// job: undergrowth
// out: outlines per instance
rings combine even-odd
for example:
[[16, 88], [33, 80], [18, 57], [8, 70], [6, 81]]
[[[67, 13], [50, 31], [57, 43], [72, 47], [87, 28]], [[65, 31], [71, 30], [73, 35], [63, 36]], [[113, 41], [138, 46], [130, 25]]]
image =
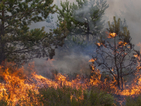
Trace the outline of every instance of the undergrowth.
[[[54, 89], [56, 88], [50, 87], [52, 88], [43, 88], [38, 91], [40, 92], [39, 94], [35, 94], [32, 92], [28, 92], [28, 95], [31, 96], [30, 99], [31, 100], [17, 101], [19, 102], [15, 105], [18, 106], [39, 106], [39, 104], [42, 106], [115, 106], [114, 103], [114, 97], [110, 94], [107, 93], [96, 88], [94, 88], [90, 90], [86, 90], [84, 91], [80, 89], [77, 90], [70, 87], [63, 86], [65, 87]], [[0, 101], [0, 106], [7, 106], [7, 101], [3, 100]], [[34, 98], [36, 98], [36, 101], [31, 99], [33, 98], [33, 95], [33, 94], [34, 94]], [[38, 103], [36, 103], [37, 101]], [[30, 104], [29, 102], [30, 101]], [[12, 106], [12, 103], [11, 104]]]
[[[29, 100], [19, 100], [16, 105], [17, 106], [141, 106], [141, 95], [138, 96], [133, 98], [134, 97], [127, 97], [126, 100], [125, 104], [120, 105], [117, 103], [115, 101], [116, 98], [113, 95], [100, 90], [97, 88], [93, 88], [90, 90], [86, 90], [84, 91], [80, 89], [72, 89], [74, 88], [63, 86], [65, 87], [58, 88], [56, 89], [52, 87], [42, 88], [38, 91], [40, 92], [39, 94], [35, 94], [34, 92], [29, 91], [27, 92], [30, 98]], [[8, 105], [8, 101], [1, 99], [0, 102], [0, 106], [15, 106], [11, 103], [10, 105]]]

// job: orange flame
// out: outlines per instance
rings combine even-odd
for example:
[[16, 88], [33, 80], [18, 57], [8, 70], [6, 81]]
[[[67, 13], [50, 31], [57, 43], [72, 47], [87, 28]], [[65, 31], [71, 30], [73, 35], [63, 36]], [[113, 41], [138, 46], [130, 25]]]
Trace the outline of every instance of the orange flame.
[[140, 47], [140, 54], [141, 52], [141, 43], [140, 42], [136, 45]]
[[90, 59], [89, 62], [95, 62], [97, 60], [95, 59]]
[[120, 41], [119, 44], [120, 45], [126, 46], [127, 44], [127, 42]]
[[[90, 79], [86, 78], [84, 79], [80, 77], [82, 76], [77, 75], [77, 77], [75, 79], [71, 80], [66, 80], [69, 78], [65, 75], [60, 74], [55, 75], [55, 79], [53, 80], [46, 78], [40, 75], [38, 75], [34, 72], [28, 77], [20, 76], [19, 72], [21, 72], [25, 69], [23, 67], [21, 68], [16, 68], [12, 69], [17, 71], [11, 73], [12, 67], [8, 68], [7, 67], [5, 71], [1, 66], [0, 68], [0, 72], [1, 78], [2, 76], [4, 80], [5, 81], [0, 83], [0, 100], [2, 100], [3, 99], [8, 101], [8, 105], [10, 105], [11, 101], [13, 104], [11, 105], [15, 106], [17, 103], [18, 105], [21, 100], [20, 105], [22, 105], [26, 103], [28, 105], [32, 105], [31, 102], [31, 100], [33, 102], [34, 101], [38, 106], [39, 102], [35, 95], [33, 94], [31, 94], [32, 98], [32, 100], [30, 98], [27, 92], [28, 90], [35, 92], [35, 94], [40, 94], [39, 89], [45, 87], [54, 87], [56, 90], [58, 87], [60, 88], [65, 85], [76, 89], [82, 88], [82, 90], [85, 90], [91, 87], [96, 86], [103, 90], [105, 89], [107, 90], [108, 88], [108, 92], [114, 93], [120, 95], [125, 95], [129, 96], [133, 95], [137, 95], [141, 93], [141, 75], [140, 75], [135, 79], [131, 85], [124, 85], [125, 90], [121, 91], [116, 87], [116, 79], [114, 78], [110, 81], [107, 76], [102, 82], [102, 77], [103, 77], [99, 70], [97, 69], [93, 66], [92, 69], [93, 70], [91, 74], [93, 74]], [[74, 98], [77, 100], [79, 99], [83, 100], [84, 98], [83, 93], [81, 97], [77, 98], [76, 97], [76, 96], [72, 94], [70, 97], [70, 99], [71, 101], [73, 97]], [[34, 69], [33, 65], [28, 66], [30, 67], [30, 70], [34, 71]], [[95, 59], [90, 59], [89, 62], [94, 62], [97, 60]], [[141, 68], [140, 64], [137, 68]], [[114, 68], [112, 68], [111, 71], [114, 71]]]
[[103, 45], [101, 43], [97, 43], [98, 47], [99, 46]]
[[117, 34], [115, 33], [109, 33], [108, 38], [113, 38], [117, 36]]

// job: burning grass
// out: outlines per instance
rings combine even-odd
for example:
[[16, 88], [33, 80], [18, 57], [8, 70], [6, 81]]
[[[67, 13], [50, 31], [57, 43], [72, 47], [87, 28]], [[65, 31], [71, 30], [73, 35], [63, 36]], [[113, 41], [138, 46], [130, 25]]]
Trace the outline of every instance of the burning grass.
[[[141, 86], [140, 77], [138, 77], [138, 82], [136, 78], [137, 82], [133, 82], [130, 86], [122, 91], [120, 90], [115, 86], [116, 84], [114, 80], [111, 82], [106, 75], [103, 80], [102, 78], [104, 75], [100, 73], [99, 69], [92, 73], [91, 77], [89, 78], [82, 78], [82, 76], [78, 75], [74, 79], [70, 79], [65, 75], [60, 74], [54, 75], [54, 79], [53, 80], [49, 79], [37, 74], [34, 71], [34, 65], [30, 65], [27, 69], [27, 71], [31, 71], [30, 73], [26, 73], [25, 69], [23, 67], [19, 68], [14, 65], [16, 64], [8, 63], [7, 63], [5, 67], [0, 66], [0, 75], [1, 80], [0, 87], [0, 106], [4, 105], [4, 106], [8, 105], [13, 106], [18, 105], [22, 106], [26, 105], [44, 106], [48, 106], [52, 105], [53, 106], [58, 105], [56, 106], [68, 105], [79, 106], [77, 105], [85, 106], [87, 105], [92, 106], [90, 105], [99, 106], [116, 106], [116, 99], [112, 95], [129, 96], [135, 96], [140, 94]], [[132, 98], [132, 102], [136, 102]], [[129, 101], [129, 98], [126, 100]], [[128, 102], [126, 105], [128, 106]], [[120, 101], [123, 102], [123, 100]]]
[[23, 74], [24, 68], [19, 68], [12, 66], [12, 64], [7, 64], [6, 68], [0, 67], [1, 74], [0, 93], [0, 101], [1, 99], [0, 105], [8, 105], [13, 106], [18, 105], [22, 106], [27, 105], [33, 105], [37, 106], [42, 105], [47, 106], [54, 105], [52, 106], [58, 105], [56, 106], [69, 105], [77, 106], [80, 105], [102, 105], [106, 104], [109, 105], [113, 105], [114, 101], [113, 97], [111, 95], [101, 91], [97, 89], [96, 90], [92, 89], [88, 90], [88, 86], [89, 88], [91, 84], [93, 85], [97, 85], [91, 82], [90, 84], [86, 81], [80, 82], [82, 81], [80, 77], [78, 75], [76, 79], [69, 81], [68, 82], [67, 77], [61, 74], [56, 75], [54, 80], [48, 79], [40, 75], [38, 75], [34, 72], [27, 76], [24, 72]]

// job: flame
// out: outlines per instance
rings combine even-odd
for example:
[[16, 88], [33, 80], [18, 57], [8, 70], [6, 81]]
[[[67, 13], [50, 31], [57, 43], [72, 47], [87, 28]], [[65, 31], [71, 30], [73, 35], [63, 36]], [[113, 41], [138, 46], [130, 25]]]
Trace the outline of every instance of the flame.
[[95, 62], [97, 60], [95, 59], [90, 59], [89, 62]]
[[[28, 94], [27, 92], [28, 90], [33, 91], [37, 94], [39, 93], [37, 88], [35, 84], [30, 84], [26, 83], [26, 79], [22, 79], [18, 76], [13, 75], [8, 72], [11, 70], [7, 69], [6, 69], [4, 74], [3, 72], [3, 77], [5, 81], [5, 83], [0, 83], [0, 99], [3, 99], [8, 101], [8, 104], [10, 104], [10, 102], [13, 102], [13, 106], [17, 104], [16, 103], [20, 100], [27, 100], [27, 103], [29, 99], [30, 100], [29, 96], [28, 98]], [[33, 101], [35, 100], [35, 102], [37, 98], [36, 97], [35, 99], [33, 95]], [[0, 71], [2, 71], [2, 67], [1, 66]], [[10, 94], [10, 98], [9, 96]]]
[[[8, 105], [12, 104], [14, 106], [18, 104], [22, 105], [26, 104], [28, 105], [32, 105], [32, 102], [36, 103], [38, 106], [40, 103], [37, 97], [33, 95], [38, 94], [40, 94], [39, 89], [42, 88], [50, 87], [54, 87], [55, 89], [63, 87], [64, 85], [67, 86], [71, 87], [75, 89], [80, 89], [85, 90], [89, 89], [94, 86], [98, 87], [103, 90], [105, 90], [110, 93], [113, 93], [119, 95], [123, 95], [130, 96], [137, 95], [141, 93], [141, 74], [137, 77], [133, 80], [132, 84], [128, 85], [129, 84], [124, 85], [124, 89], [123, 91], [119, 90], [116, 86], [116, 79], [114, 78], [111, 80], [108, 79], [108, 75], [102, 82], [102, 75], [100, 71], [101, 70], [95, 69], [94, 65], [92, 68], [91, 77], [92, 78], [82, 78], [79, 74], [75, 79], [71, 80], [67, 80], [69, 79], [67, 75], [63, 75], [60, 73], [54, 76], [54, 79], [52, 80], [37, 74], [34, 70], [34, 65], [30, 64], [28, 69], [32, 70], [31, 74], [29, 75], [24, 75], [24, 73], [23, 73], [25, 69], [23, 67], [19, 68], [14, 68], [9, 66], [6, 68], [4, 69], [1, 65], [0, 70], [0, 74], [3, 79], [3, 80], [0, 84], [0, 100], [4, 100], [8, 101]], [[70, 100], [74, 99], [73, 98], [77, 100], [83, 100], [84, 98], [83, 91], [82, 94], [80, 97], [76, 97], [76, 95], [74, 94], [70, 95]], [[32, 98], [28, 95], [27, 91], [30, 91], [35, 92], [31, 94]], [[90, 59], [89, 62], [94, 62], [97, 60], [93, 58], [94, 59]], [[141, 68], [140, 64], [137, 68], [139, 69]], [[111, 71], [114, 71], [114, 68], [112, 68]], [[137, 57], [138, 59], [138, 55], [134, 55]], [[12, 71], [15, 70], [14, 72]]]
[[[30, 99], [29, 94], [28, 96], [28, 91], [32, 91], [36, 93], [35, 94], [39, 94], [39, 89], [45, 87], [54, 87], [56, 90], [59, 86], [61, 88], [63, 85], [68, 86], [76, 89], [80, 89], [81, 86], [83, 90], [86, 89], [87, 89], [88, 85], [87, 86], [87, 81], [85, 78], [84, 84], [82, 84], [81, 79], [82, 78], [78, 75], [76, 78], [76, 79], [69, 81], [67, 80], [67, 76], [61, 74], [57, 74], [55, 77], [55, 80], [52, 80], [44, 77], [40, 75], [37, 75], [36, 72], [32, 72], [30, 76], [26, 78], [23, 78], [21, 77], [17, 74], [15, 74], [19, 72], [17, 72], [11, 73], [9, 68], [6, 68], [3, 72], [3, 67], [0, 67], [1, 76], [4, 78], [4, 82], [1, 82], [0, 85], [0, 99], [4, 99], [4, 100], [8, 101], [8, 105], [10, 105], [10, 103], [14, 103], [11, 105], [16, 106], [14, 105], [19, 104], [19, 101], [21, 101], [20, 105], [27, 104], [32, 105], [31, 102], [32, 102], [35, 102], [37, 105], [40, 104], [36, 96], [34, 98], [34, 94], [31, 95], [32, 97], [32, 101]], [[20, 72], [24, 70], [23, 66], [22, 68], [16, 69], [17, 70]], [[75, 99], [83, 99], [83, 95], [78, 98]], [[28, 65], [33, 68], [33, 65]], [[31, 69], [33, 70], [35, 69]], [[71, 97], [70, 98], [71, 100]]]
[[109, 33], [108, 38], [113, 38], [117, 36], [117, 34], [115, 33]]
[[[131, 84], [124, 84], [124, 90], [119, 90], [116, 85], [117, 85], [117, 82], [115, 78], [112, 78], [112, 80], [109, 80], [107, 75], [102, 81], [102, 77], [103, 77], [100, 70], [95, 68], [94, 66], [90, 66], [92, 67], [91, 77], [89, 78], [83, 78], [79, 75], [77, 75], [75, 79], [71, 80], [67, 80], [69, 79], [67, 75], [63, 75], [60, 73], [56, 75], [54, 75], [54, 79], [49, 79], [41, 75], [38, 75], [35, 71], [34, 67], [34, 63], [29, 65], [27, 69], [31, 71], [31, 74], [27, 75], [24, 74], [25, 69], [23, 67], [19, 68], [15, 67], [12, 66], [16, 64], [10, 63], [8, 63], [5, 69], [1, 65], [0, 68], [0, 78], [4, 78], [3, 79], [0, 83], [0, 100], [4, 100], [8, 101], [8, 105], [10, 105], [14, 106], [18, 104], [23, 105], [32, 105], [32, 101], [33, 102], [37, 105], [39, 105], [41, 104], [36, 96], [33, 95], [38, 94], [40, 94], [39, 89], [42, 88], [50, 87], [54, 87], [55, 89], [60, 88], [64, 86], [68, 86], [77, 90], [81, 88], [82, 90], [82, 94], [80, 97], [76, 97], [76, 95], [74, 94], [70, 95], [70, 100], [72, 101], [73, 98], [77, 100], [82, 100], [84, 99], [83, 90], [87, 90], [94, 86], [99, 87], [99, 89], [105, 90], [109, 93], [113, 93], [119, 95], [123, 95], [130, 96], [139, 95], [141, 92], [141, 75], [139, 72], [135, 74], [138, 74], [136, 78], [133, 80]], [[137, 70], [141, 69], [140, 62], [140, 57], [137, 55], [139, 54], [134, 54], [134, 57], [138, 58], [139, 62], [138, 63]], [[112, 38], [117, 36], [117, 34], [115, 33], [110, 33], [108, 38]], [[117, 44], [125, 46], [127, 45], [127, 42], [123, 42], [121, 41]], [[94, 63], [96, 60], [96, 58], [93, 58], [88, 61], [89, 62]], [[53, 63], [54, 59], [50, 59], [52, 60], [48, 60], [52, 66], [53, 68]], [[29, 91], [35, 92], [30, 95], [31, 97], [29, 97], [28, 92]], [[110, 70], [113, 72], [114, 72], [114, 67]], [[101, 43], [97, 43], [98, 46], [101, 46]], [[139, 42], [138, 46], [140, 46], [141, 45]]]
[[[135, 79], [133, 80], [131, 84], [128, 84], [124, 83], [123, 88], [124, 86], [124, 90], [120, 90], [116, 87], [117, 83], [116, 79], [114, 77], [110, 82], [109, 80], [105, 78], [104, 81], [101, 81], [102, 76], [100, 75], [102, 74], [97, 71], [98, 77], [92, 76], [89, 83], [92, 85], [101, 86], [100, 88], [105, 89], [107, 90], [107, 88], [110, 93], [111, 93], [111, 92], [118, 95], [131, 96], [133, 96], [141, 94], [141, 73], [139, 73], [139, 71], [141, 68], [140, 64], [140, 60], [141, 60], [138, 54], [134, 54], [134, 57], [138, 58], [138, 66], [135, 68], [138, 70], [136, 74], [137, 75]], [[126, 46], [128, 43], [127, 42], [119, 41], [118, 44], [120, 46]], [[113, 38], [117, 36], [117, 34], [115, 33], [110, 33], [108, 36], [108, 38]], [[92, 65], [91, 67], [94, 72], [96, 70], [94, 66]], [[89, 62], [93, 62], [92, 63], [96, 61], [94, 59], [90, 59]], [[139, 46], [141, 48], [141, 43], [140, 43], [136, 46]], [[99, 43], [96, 44], [99, 46], [101, 46], [101, 44]], [[112, 68], [111, 70], [113, 73], [114, 69], [114, 68]], [[127, 46], [127, 48], [130, 48], [130, 46]], [[141, 50], [140, 48], [140, 53], [141, 51]]]
[[140, 42], [136, 45], [140, 47], [140, 54], [141, 52], [141, 43]]
[[101, 43], [97, 43], [98, 47], [99, 46], [103, 45]]
[[137, 58], [139, 56], [137, 54], [133, 54], [135, 55], [133, 56]]
[[127, 42], [119, 41], [119, 45], [121, 45], [126, 46], [127, 44]]
[[[36, 96], [34, 96], [34, 94], [31, 94], [32, 97], [32, 101], [30, 98], [27, 92], [30, 91], [35, 92], [35, 94], [40, 94], [39, 93], [39, 89], [45, 87], [54, 87], [55, 89], [63, 87], [64, 85], [67, 86], [71, 87], [75, 89], [79, 89], [82, 88], [82, 90], [86, 90], [87, 89], [91, 87], [89, 86], [97, 86], [102, 82], [100, 81], [101, 75], [99, 70], [97, 70], [96, 75], [97, 76], [91, 76], [91, 78], [89, 81], [86, 77], [86, 79], [82, 79], [80, 75], [76, 75], [78, 76], [74, 79], [69, 81], [66, 75], [59, 74], [55, 75], [55, 79], [53, 80], [46, 78], [40, 75], [36, 74], [36, 72], [33, 72], [27, 77], [25, 78], [21, 76], [20, 77], [18, 72], [21, 72], [25, 70], [22, 66], [22, 68], [15, 68], [12, 70], [18, 70], [14, 72], [9, 71], [12, 69], [8, 68], [7, 67], [4, 71], [3, 68], [4, 67], [0, 67], [1, 76], [4, 78], [4, 82], [1, 82], [0, 85], [0, 99], [3, 99], [7, 101], [9, 106], [11, 102], [13, 106], [14, 106], [18, 104], [22, 105], [27, 104], [32, 105], [32, 102], [35, 102], [37, 105], [40, 104]], [[81, 96], [76, 98], [75, 95], [71, 95], [70, 97], [70, 101], [73, 98], [81, 100], [85, 99], [84, 98], [83, 92]], [[34, 69], [34, 65], [30, 64], [28, 69], [32, 70], [33, 71]], [[19, 102], [20, 100], [20, 104]]]

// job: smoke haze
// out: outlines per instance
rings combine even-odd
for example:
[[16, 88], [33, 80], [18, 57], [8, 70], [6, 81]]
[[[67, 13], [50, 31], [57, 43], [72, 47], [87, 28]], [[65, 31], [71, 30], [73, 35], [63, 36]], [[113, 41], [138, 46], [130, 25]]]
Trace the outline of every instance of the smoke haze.
[[141, 5], [140, 7], [141, 1], [139, 0], [133, 0], [135, 1], [131, 0], [108, 0], [109, 7], [105, 12], [105, 16], [109, 16], [108, 17], [110, 21], [114, 15], [118, 16], [122, 21], [125, 17], [128, 27], [128, 28], [130, 32], [130, 34], [132, 38], [132, 42], [136, 45], [140, 42], [141, 42], [141, 34], [140, 36], [141, 30], [140, 31], [141, 27]]
[[[130, 34], [132, 38], [132, 44], [133, 42], [136, 46], [140, 41], [141, 43], [141, 36], [140, 38], [141, 28], [141, 8], [140, 3], [141, 5], [141, 0], [107, 0], [107, 4], [109, 4], [109, 7], [107, 8], [103, 17], [103, 21], [104, 19], [107, 24], [107, 21], [113, 21], [113, 16], [117, 16], [117, 18], [121, 18], [122, 22], [125, 18], [126, 19], [127, 25], [130, 32]], [[39, 72], [45, 75], [45, 73], [47, 73], [47, 75], [50, 70], [56, 69], [61, 72], [65, 72], [69, 73], [80, 72], [81, 69], [87, 70], [89, 68], [89, 64], [88, 61], [91, 57], [90, 56], [81, 54], [82, 55], [77, 55], [73, 53], [71, 55], [67, 55], [59, 58], [59, 61], [57, 56], [58, 56], [59, 53], [56, 49], [56, 53], [54, 62], [53, 66], [48, 65], [51, 63], [46, 63], [46, 62], [45, 58], [44, 60], [39, 59], [37, 61], [36, 59], [35, 66], [38, 66], [38, 70], [42, 70], [42, 72]], [[47, 23], [46, 22], [42, 22], [37, 24], [33, 24], [32, 23], [31, 28], [35, 28], [47, 25]], [[59, 0], [55, 0], [54, 3], [55, 4], [59, 5], [60, 1]], [[86, 66], [87, 67], [82, 67], [80, 66], [84, 63], [86, 64], [82, 66]], [[71, 0], [70, 2], [75, 2], [75, 0]], [[42, 66], [44, 62], [45, 64], [46, 65]], [[62, 0], [63, 2], [67, 0]], [[49, 30], [47, 29], [46, 29], [47, 31]], [[52, 66], [53, 68], [53, 69], [51, 68]], [[47, 69], [48, 71], [48, 72], [46, 71]], [[85, 8], [87, 8], [86, 6]], [[39, 67], [40, 66], [42, 67]]]

